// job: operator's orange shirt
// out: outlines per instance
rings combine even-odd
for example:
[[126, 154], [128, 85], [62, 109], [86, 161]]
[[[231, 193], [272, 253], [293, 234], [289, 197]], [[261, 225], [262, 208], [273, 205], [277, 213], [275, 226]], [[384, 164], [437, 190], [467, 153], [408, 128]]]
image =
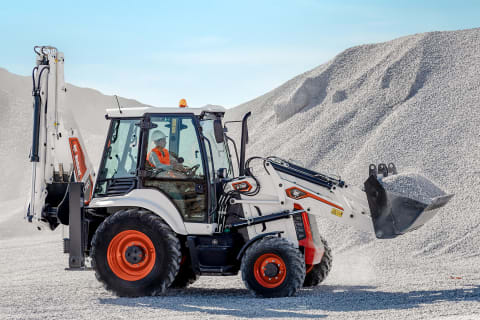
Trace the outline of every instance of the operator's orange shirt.
[[168, 150], [165, 148], [162, 149], [164, 150], [161, 150], [156, 147], [155, 147], [148, 153], [147, 160], [152, 167], [155, 167], [154, 163], [151, 161], [150, 160], [151, 153], [154, 152], [157, 156], [160, 162], [161, 163], [165, 165], [170, 165], [170, 158]]

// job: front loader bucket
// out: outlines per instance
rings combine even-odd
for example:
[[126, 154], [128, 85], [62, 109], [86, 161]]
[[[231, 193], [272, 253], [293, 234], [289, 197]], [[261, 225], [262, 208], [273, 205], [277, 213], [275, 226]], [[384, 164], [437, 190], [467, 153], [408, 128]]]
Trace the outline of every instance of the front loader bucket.
[[394, 238], [405, 233], [419, 228], [434, 216], [438, 211], [438, 209], [445, 205], [453, 196], [453, 194], [440, 196], [430, 199], [429, 203], [425, 203], [403, 196], [399, 194], [387, 191], [385, 189], [378, 180], [376, 175], [370, 175], [364, 184], [375, 232], [377, 238], [382, 239]]

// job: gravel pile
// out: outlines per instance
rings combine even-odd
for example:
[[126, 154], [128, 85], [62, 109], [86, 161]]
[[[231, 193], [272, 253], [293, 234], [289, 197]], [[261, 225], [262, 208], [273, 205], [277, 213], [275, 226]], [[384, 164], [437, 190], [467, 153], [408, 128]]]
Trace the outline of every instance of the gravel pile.
[[[368, 176], [368, 164], [394, 162], [399, 173], [414, 172], [434, 181], [448, 193], [455, 193], [451, 201], [424, 227], [394, 240], [378, 242], [373, 237], [327, 221], [321, 223], [322, 232], [335, 251], [348, 250], [370, 242], [381, 251], [386, 247], [386, 254], [410, 255], [417, 254], [425, 255], [450, 254], [468, 256], [478, 251], [480, 239], [480, 100], [480, 28], [448, 32], [436, 32], [411, 35], [383, 43], [362, 45], [345, 50], [330, 61], [302, 74], [260, 97], [228, 111], [228, 120], [240, 119], [245, 112], [253, 111], [249, 123], [250, 143], [248, 147], [249, 155], [269, 156], [274, 155], [287, 159], [295, 159], [304, 165], [317, 171], [341, 175], [349, 184], [362, 185]], [[240, 128], [232, 124], [230, 134], [237, 136]]]
[[430, 204], [433, 198], [445, 195], [447, 194], [431, 181], [420, 174], [414, 173], [404, 173], [389, 176], [381, 179], [380, 181], [385, 190], [399, 194], [405, 197], [413, 199], [426, 204]]
[[[304, 166], [323, 172], [340, 175], [350, 184], [362, 185], [367, 176], [369, 163], [395, 163], [399, 172], [415, 172], [435, 181], [455, 196], [433, 220], [419, 230], [406, 235], [400, 240], [386, 243], [400, 254], [433, 254], [448, 253], [466, 255], [476, 252], [480, 238], [479, 190], [480, 180], [480, 52], [480, 28], [448, 32], [437, 32], [411, 35], [383, 43], [362, 45], [345, 50], [330, 61], [291, 80], [271, 92], [228, 111], [227, 120], [240, 119], [246, 111], [252, 111], [249, 127], [250, 138], [249, 155], [273, 155], [296, 160]], [[0, 184], [0, 201], [23, 197], [29, 185], [30, 174], [28, 158], [31, 136], [31, 80], [27, 77], [15, 76], [0, 68], [0, 164], [6, 169], [0, 174], [0, 178], [10, 183]], [[105, 130], [104, 109], [114, 104], [113, 97], [103, 95], [94, 90], [69, 86], [72, 98], [70, 103], [88, 146], [88, 151], [93, 161], [98, 160], [103, 147]], [[374, 237], [327, 221], [321, 224], [323, 234], [336, 250], [347, 250], [372, 241]], [[120, 99], [123, 106], [141, 105], [137, 101]], [[240, 126], [231, 124], [229, 134], [236, 137]]]

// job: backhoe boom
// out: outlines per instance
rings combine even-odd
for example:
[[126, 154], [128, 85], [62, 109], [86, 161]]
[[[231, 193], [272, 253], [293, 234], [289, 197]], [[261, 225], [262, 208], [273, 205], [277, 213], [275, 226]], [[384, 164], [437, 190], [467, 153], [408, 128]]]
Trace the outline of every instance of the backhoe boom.
[[[32, 163], [32, 178], [30, 200], [26, 215], [28, 221], [37, 223], [40, 229], [47, 224], [53, 230], [58, 224], [61, 219], [68, 221], [68, 217], [62, 217], [60, 210], [67, 196], [69, 182], [82, 182], [84, 186], [84, 192], [87, 203], [90, 199], [92, 193], [94, 172], [86, 152], [81, 136], [71, 112], [67, 107], [68, 103], [68, 93], [64, 78], [64, 55], [55, 48], [48, 46], [40, 46], [34, 48], [36, 55], [36, 65], [33, 70], [32, 75], [33, 91], [33, 132], [30, 159]], [[63, 212], [68, 216], [68, 211]]]

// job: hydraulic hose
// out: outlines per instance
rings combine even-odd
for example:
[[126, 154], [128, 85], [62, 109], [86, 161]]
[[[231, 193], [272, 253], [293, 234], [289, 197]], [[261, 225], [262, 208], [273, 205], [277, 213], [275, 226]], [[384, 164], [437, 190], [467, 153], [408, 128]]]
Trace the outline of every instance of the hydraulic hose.
[[39, 140], [41, 116], [41, 103], [42, 105], [41, 94], [40, 82], [42, 74], [45, 70], [49, 70], [49, 67], [43, 68], [40, 72], [37, 79], [37, 84], [35, 84], [35, 72], [38, 72], [38, 67], [34, 67], [32, 74], [33, 89], [32, 93], [34, 97], [34, 112], [33, 121], [34, 119], [33, 130], [32, 145], [30, 157], [30, 162], [39, 162], [39, 158], [38, 154], [39, 150]]

